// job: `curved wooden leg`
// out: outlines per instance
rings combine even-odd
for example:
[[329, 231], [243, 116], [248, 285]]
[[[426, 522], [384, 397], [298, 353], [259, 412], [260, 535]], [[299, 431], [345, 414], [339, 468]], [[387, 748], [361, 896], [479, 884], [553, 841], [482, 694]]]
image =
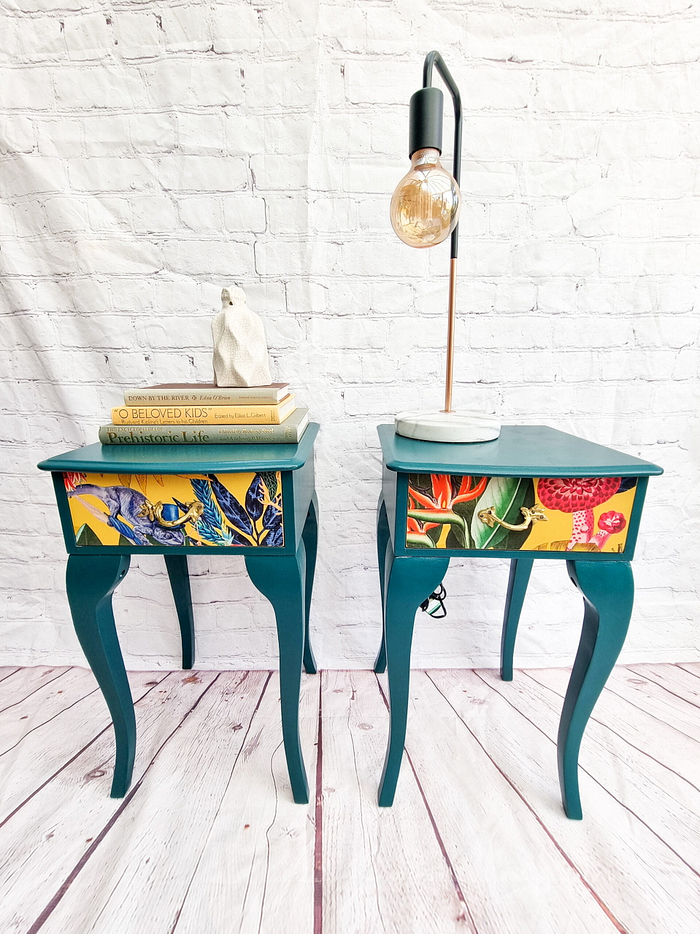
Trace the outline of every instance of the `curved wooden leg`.
[[377, 509], [377, 525], [376, 529], [378, 566], [379, 571], [380, 593], [382, 612], [382, 634], [380, 647], [374, 665], [374, 672], [379, 673], [384, 672], [386, 667], [386, 648], [384, 630], [384, 594], [386, 551], [387, 544], [390, 538], [390, 533], [383, 494], [380, 494]]
[[518, 558], [511, 561], [503, 624], [501, 646], [501, 676], [503, 681], [511, 681], [513, 677], [513, 661], [514, 647], [519, 621], [524, 599], [534, 561], [530, 559]]
[[255, 587], [269, 599], [273, 606], [276, 619], [279, 649], [279, 664], [282, 728], [285, 753], [294, 801], [303, 804], [308, 803], [308, 786], [299, 737], [299, 701], [304, 642], [305, 591], [306, 565], [303, 538], [295, 555], [271, 556], [269, 551], [263, 556], [247, 555], [245, 561], [250, 578]]
[[568, 560], [567, 565], [570, 578], [583, 597], [585, 606], [582, 633], [563, 707], [558, 736], [558, 762], [563, 805], [567, 816], [572, 819], [582, 819], [578, 777], [578, 756], [583, 733], [594, 706], [619, 655], [628, 629], [634, 598], [634, 587], [631, 565], [625, 561], [603, 562]]
[[304, 630], [304, 643], [303, 660], [304, 670], [308, 673], [317, 673], [317, 667], [310, 641], [309, 617], [315, 570], [317, 550], [318, 522], [318, 501], [315, 493], [311, 501], [302, 533], [302, 538], [306, 554], [305, 607]]
[[449, 565], [449, 558], [395, 557], [389, 540], [386, 549], [385, 578], [385, 638], [390, 707], [390, 729], [388, 746], [379, 791], [379, 805], [383, 807], [392, 806], [403, 753], [406, 729], [410, 672], [410, 654], [415, 614], [419, 606], [442, 581]]
[[67, 593], [75, 630], [88, 662], [96, 678], [112, 717], [116, 743], [116, 753], [111, 796], [117, 798], [123, 797], [128, 789], [132, 775], [136, 742], [136, 729], [133, 702], [115, 627], [112, 609], [112, 593], [127, 573], [130, 563], [130, 556], [108, 555], [69, 555], [66, 576]]
[[181, 633], [182, 655], [182, 669], [192, 669], [194, 662], [194, 623], [191, 598], [191, 592], [186, 555], [169, 555], [165, 554], [164, 558], [175, 603]]

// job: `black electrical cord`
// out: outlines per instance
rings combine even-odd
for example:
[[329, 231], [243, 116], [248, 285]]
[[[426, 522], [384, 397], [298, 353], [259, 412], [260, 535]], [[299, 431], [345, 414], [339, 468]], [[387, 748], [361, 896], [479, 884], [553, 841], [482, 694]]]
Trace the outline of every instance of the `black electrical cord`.
[[441, 583], [438, 588], [420, 605], [421, 610], [428, 613], [432, 617], [436, 619], [441, 619], [447, 617], [447, 610], [443, 602], [447, 596], [447, 592]]

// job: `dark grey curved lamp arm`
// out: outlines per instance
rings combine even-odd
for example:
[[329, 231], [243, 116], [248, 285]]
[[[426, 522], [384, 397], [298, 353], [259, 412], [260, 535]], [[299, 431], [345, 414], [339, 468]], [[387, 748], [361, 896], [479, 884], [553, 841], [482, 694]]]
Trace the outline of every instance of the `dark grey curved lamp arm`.
[[[455, 129], [454, 133], [453, 176], [458, 185], [460, 185], [461, 163], [462, 127], [462, 109], [460, 92], [440, 53], [432, 50], [425, 58], [423, 72], [423, 88], [432, 87], [432, 77], [433, 67], [437, 70], [451, 94], [453, 100]], [[458, 253], [458, 233], [459, 223], [454, 228], [451, 237], [451, 258], [456, 258]]]

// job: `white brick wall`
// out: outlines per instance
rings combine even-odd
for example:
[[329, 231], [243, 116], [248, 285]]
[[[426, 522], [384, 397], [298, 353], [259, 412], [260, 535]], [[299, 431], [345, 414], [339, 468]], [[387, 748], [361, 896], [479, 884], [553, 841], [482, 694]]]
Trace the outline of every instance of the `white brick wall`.
[[[406, 168], [408, 98], [420, 85], [424, 54], [439, 48], [462, 90], [465, 122], [456, 399], [461, 407], [492, 407], [506, 423], [545, 423], [660, 463], [667, 473], [651, 483], [636, 562], [637, 600], [625, 660], [698, 660], [698, 364], [700, 232], [700, 9], [685, 0], [471, 0], [279, 0], [165, 3], [160, 0], [12, 0], [0, 13], [0, 299], [4, 330], [0, 350], [1, 474], [0, 664], [82, 662], [64, 594], [64, 551], [49, 477], [34, 467], [41, 458], [96, 440], [96, 430], [127, 386], [211, 378], [210, 321], [222, 286], [238, 282], [266, 323], [274, 376], [291, 382], [322, 428], [316, 452], [322, 527], [313, 623], [317, 656], [324, 667], [367, 667], [378, 646], [380, 621], [373, 524], [381, 468], [375, 428], [400, 408], [441, 401], [448, 247], [417, 253], [397, 242], [388, 223], [388, 197]], [[191, 558], [200, 666], [216, 668], [275, 665], [273, 613], [245, 576], [242, 560], [203, 556]], [[442, 622], [418, 618], [415, 665], [496, 665], [508, 563], [494, 560], [453, 562], [447, 578], [449, 617]], [[137, 558], [114, 600], [129, 666], [176, 666], [177, 628], [161, 558]], [[575, 647], [582, 607], [560, 563], [542, 562], [535, 567], [518, 647], [517, 664], [568, 663]], [[451, 137], [448, 98], [445, 138]]]

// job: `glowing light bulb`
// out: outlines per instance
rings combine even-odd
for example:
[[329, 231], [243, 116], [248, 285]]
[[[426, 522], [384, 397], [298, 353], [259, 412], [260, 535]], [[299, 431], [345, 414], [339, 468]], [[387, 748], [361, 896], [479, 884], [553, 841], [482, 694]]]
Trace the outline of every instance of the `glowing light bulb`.
[[454, 178], [440, 163], [438, 149], [427, 148], [416, 151], [411, 158], [411, 169], [395, 188], [390, 207], [390, 216], [393, 229], [399, 238], [407, 245], [418, 248], [430, 247], [442, 242], [452, 233], [459, 219], [461, 196], [459, 188]]

